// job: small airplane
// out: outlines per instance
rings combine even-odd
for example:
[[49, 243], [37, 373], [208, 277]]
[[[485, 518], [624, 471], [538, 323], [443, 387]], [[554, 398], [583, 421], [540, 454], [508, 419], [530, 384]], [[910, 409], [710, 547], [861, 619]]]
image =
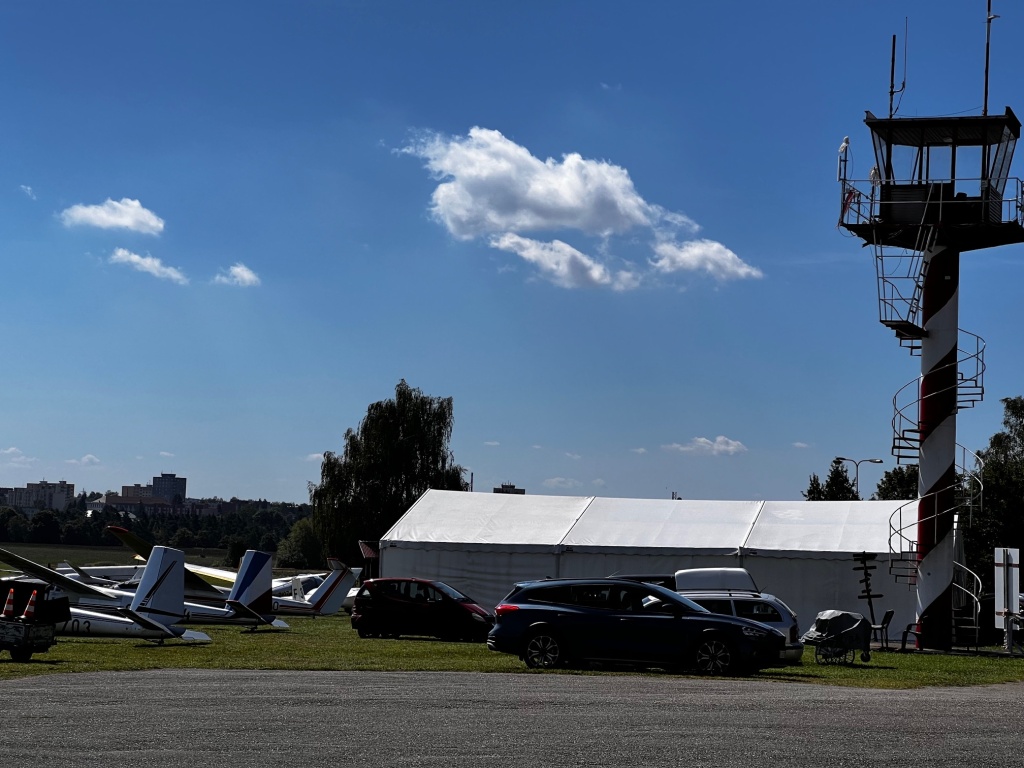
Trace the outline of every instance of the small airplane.
[[[332, 569], [325, 574], [303, 574], [271, 581], [272, 602], [268, 613], [301, 616], [323, 616], [336, 614], [342, 606], [350, 591], [362, 572], [361, 568], [351, 569], [335, 558], [328, 558], [328, 565]], [[190, 600], [204, 603], [223, 598], [226, 588], [217, 585], [221, 583], [234, 588], [243, 569], [240, 565], [239, 574], [229, 570], [209, 568], [186, 563], [186, 597]], [[132, 532], [119, 526], [108, 526], [107, 530], [119, 539], [141, 558], [147, 558], [154, 546]]]
[[181, 639], [187, 641], [210, 641], [206, 634], [177, 626], [185, 616], [183, 580], [184, 568], [184, 552], [166, 547], [158, 547], [147, 564], [137, 589], [132, 593], [86, 584], [13, 553], [0, 549], [0, 560], [50, 585], [53, 592], [66, 595], [71, 603], [69, 619], [56, 625], [57, 634], [64, 635], [111, 637], [134, 637], [162, 643], [166, 639]]

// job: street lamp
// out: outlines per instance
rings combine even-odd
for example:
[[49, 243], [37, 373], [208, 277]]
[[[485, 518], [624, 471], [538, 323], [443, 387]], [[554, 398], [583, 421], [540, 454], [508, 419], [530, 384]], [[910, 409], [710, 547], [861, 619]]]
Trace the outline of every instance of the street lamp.
[[844, 462], [852, 462], [855, 466], [855, 476], [854, 481], [855, 493], [858, 499], [860, 499], [859, 490], [859, 464], [864, 462], [876, 464], [881, 464], [884, 460], [877, 458], [870, 458], [858, 460], [837, 456], [836, 460]]

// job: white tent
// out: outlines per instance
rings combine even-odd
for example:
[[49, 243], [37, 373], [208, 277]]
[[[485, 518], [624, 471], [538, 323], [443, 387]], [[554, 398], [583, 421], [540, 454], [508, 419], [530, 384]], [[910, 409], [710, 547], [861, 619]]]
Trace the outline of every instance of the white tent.
[[446, 581], [490, 609], [520, 580], [563, 576], [606, 576], [618, 573], [672, 573], [681, 568], [727, 566], [746, 567], [762, 590], [776, 595], [797, 612], [802, 630], [810, 626], [819, 611], [831, 609], [855, 611], [870, 617], [866, 600], [859, 599], [863, 586], [854, 556], [864, 552], [874, 556], [870, 573], [876, 622], [887, 607], [895, 610], [891, 633], [914, 620], [915, 593], [889, 575], [889, 517], [903, 502], [873, 501], [843, 502], [699, 501], [493, 494], [430, 490], [385, 534], [380, 543], [380, 571], [382, 576], [415, 576]]

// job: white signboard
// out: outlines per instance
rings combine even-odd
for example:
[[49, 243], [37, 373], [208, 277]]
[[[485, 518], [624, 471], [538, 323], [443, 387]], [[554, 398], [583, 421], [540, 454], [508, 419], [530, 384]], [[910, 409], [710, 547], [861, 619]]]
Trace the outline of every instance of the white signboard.
[[1019, 550], [1012, 548], [995, 548], [995, 626], [1001, 629], [1005, 627], [1007, 616], [1019, 613], [1020, 590], [1019, 573]]

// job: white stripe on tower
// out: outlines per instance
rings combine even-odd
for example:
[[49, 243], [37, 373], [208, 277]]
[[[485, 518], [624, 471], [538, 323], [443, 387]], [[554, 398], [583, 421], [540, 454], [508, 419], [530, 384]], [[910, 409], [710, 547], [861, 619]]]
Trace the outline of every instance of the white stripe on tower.
[[917, 582], [918, 596], [918, 616], [922, 623], [922, 645], [934, 648], [949, 648], [952, 642], [953, 520], [956, 502], [955, 483], [957, 389], [959, 252], [952, 248], [937, 246], [924, 253], [925, 278], [922, 295], [922, 323], [926, 334], [922, 340], [919, 424], [920, 438], [918, 532], [919, 569]]

